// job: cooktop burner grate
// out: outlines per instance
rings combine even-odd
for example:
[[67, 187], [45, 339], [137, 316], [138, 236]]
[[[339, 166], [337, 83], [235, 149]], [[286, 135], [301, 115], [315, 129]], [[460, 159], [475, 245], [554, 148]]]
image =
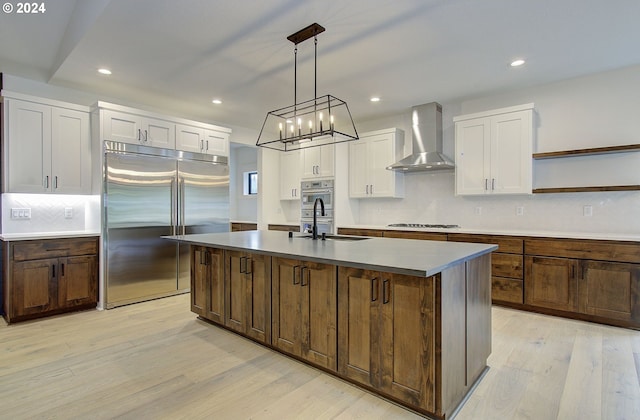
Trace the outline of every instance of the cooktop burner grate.
[[395, 223], [393, 224], [389, 224], [388, 227], [397, 227], [420, 228], [457, 228], [461, 227], [459, 225], [443, 224], [428, 224], [406, 223]]

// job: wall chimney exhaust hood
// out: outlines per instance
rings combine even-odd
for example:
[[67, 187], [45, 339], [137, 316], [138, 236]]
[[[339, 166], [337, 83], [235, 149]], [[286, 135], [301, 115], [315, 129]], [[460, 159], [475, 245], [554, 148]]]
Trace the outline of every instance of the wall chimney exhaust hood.
[[425, 104], [412, 107], [412, 145], [413, 149], [412, 154], [404, 158], [398, 162], [385, 169], [402, 172], [435, 171], [440, 170], [450, 170], [455, 168], [454, 162], [442, 153], [442, 106], [435, 102]]

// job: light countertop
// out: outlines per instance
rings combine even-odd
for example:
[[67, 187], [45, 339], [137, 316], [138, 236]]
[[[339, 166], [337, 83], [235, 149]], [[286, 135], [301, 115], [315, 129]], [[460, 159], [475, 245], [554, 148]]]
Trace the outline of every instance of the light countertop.
[[560, 238], [575, 239], [612, 240], [619, 241], [631, 241], [640, 242], [640, 233], [630, 233], [626, 234], [616, 233], [612, 234], [606, 233], [572, 232], [533, 230], [519, 230], [515, 229], [511, 230], [491, 229], [467, 228], [462, 227], [458, 228], [426, 228], [404, 227], [391, 227], [383, 225], [341, 225], [337, 228], [368, 229], [427, 232], [444, 233], [462, 233], [473, 234], [496, 235], [519, 236]]
[[0, 240], [8, 242], [13, 241], [31, 240], [48, 239], [83, 237], [87, 237], [100, 236], [100, 232], [80, 231], [65, 231], [63, 232], [49, 232], [27, 233], [8, 233], [0, 234]]
[[493, 245], [434, 241], [419, 241], [390, 238], [367, 238], [359, 241], [317, 240], [307, 238], [300, 234], [295, 234], [290, 239], [287, 232], [269, 231], [245, 231], [237, 232], [169, 236], [164, 238], [193, 244], [232, 250], [242, 250], [276, 256], [365, 269], [426, 277], [439, 273], [449, 267], [495, 250], [497, 246]]

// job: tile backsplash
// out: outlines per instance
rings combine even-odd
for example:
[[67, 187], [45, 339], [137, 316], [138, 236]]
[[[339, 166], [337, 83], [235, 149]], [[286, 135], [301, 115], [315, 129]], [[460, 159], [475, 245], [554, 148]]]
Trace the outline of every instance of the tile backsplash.
[[44, 194], [21, 194], [7, 193], [2, 195], [2, 234], [69, 232], [100, 232], [100, 195], [66, 195]]

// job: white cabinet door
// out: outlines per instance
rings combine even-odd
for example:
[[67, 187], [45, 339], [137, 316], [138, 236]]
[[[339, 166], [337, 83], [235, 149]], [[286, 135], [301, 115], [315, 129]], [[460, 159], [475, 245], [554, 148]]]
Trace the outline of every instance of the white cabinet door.
[[369, 143], [360, 139], [349, 144], [349, 195], [353, 198], [363, 198], [368, 196], [369, 192], [369, 179], [368, 166], [369, 160], [368, 151]]
[[146, 117], [142, 117], [142, 125], [143, 135], [141, 136], [143, 140], [141, 144], [168, 149], [175, 149], [176, 143], [176, 128], [175, 124], [164, 120]]
[[532, 192], [532, 124], [530, 111], [523, 111], [500, 115], [492, 117], [491, 128], [491, 191], [495, 194], [523, 194]]
[[456, 195], [513, 194], [532, 194], [532, 163], [533, 115], [532, 106], [513, 107], [510, 112], [497, 112], [493, 115], [485, 115], [474, 118], [457, 117], [455, 122], [456, 188]]
[[177, 124], [176, 127], [176, 149], [179, 150], [202, 153], [204, 146], [204, 130], [201, 128], [187, 125]]
[[53, 107], [52, 111], [51, 162], [51, 174], [52, 178], [51, 191], [62, 194], [91, 194], [91, 169], [89, 115], [85, 112]]
[[51, 189], [51, 106], [13, 99], [8, 99], [4, 102], [7, 107], [7, 127], [5, 143], [4, 178], [4, 192], [33, 193], [45, 193]]
[[359, 140], [349, 143], [349, 193], [351, 198], [400, 197], [404, 195], [404, 174], [389, 170], [385, 168], [394, 163], [402, 157], [404, 145], [404, 131], [395, 128], [366, 133], [362, 133]]
[[212, 155], [225, 156], [229, 157], [229, 134], [224, 132], [208, 129], [204, 129], [204, 148], [203, 153]]
[[279, 152], [280, 164], [280, 200], [300, 200], [300, 188], [301, 184], [300, 179], [300, 174], [301, 160], [299, 151], [291, 151], [287, 152]]
[[307, 148], [300, 151], [301, 155], [302, 175], [302, 179], [313, 179], [330, 177], [334, 176], [335, 155], [334, 157], [335, 146], [332, 144], [328, 145]]
[[108, 140], [127, 143], [138, 144], [144, 144], [144, 132], [142, 126], [142, 117], [112, 110], [101, 110], [102, 120], [102, 140]]
[[487, 193], [490, 171], [490, 155], [491, 151], [490, 132], [490, 118], [480, 118], [476, 119], [456, 122], [455, 127], [455, 153], [456, 167], [455, 171], [456, 187], [456, 194], [463, 195], [474, 195]]

